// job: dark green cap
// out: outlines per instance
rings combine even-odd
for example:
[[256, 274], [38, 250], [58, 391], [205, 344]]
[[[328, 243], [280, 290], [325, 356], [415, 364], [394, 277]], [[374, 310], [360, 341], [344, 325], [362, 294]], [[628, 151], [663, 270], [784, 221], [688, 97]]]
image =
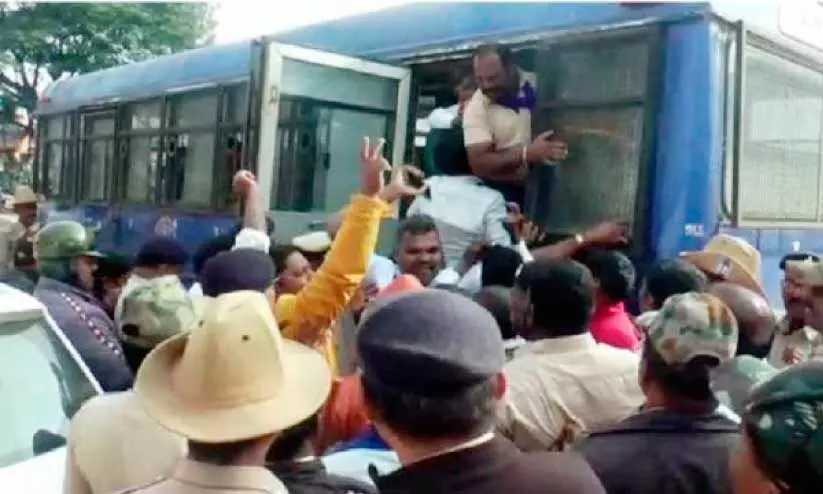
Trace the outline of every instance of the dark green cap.
[[811, 479], [823, 480], [823, 362], [806, 362], [786, 369], [755, 388], [747, 404], [744, 419], [763, 467], [769, 476], [790, 485], [800, 481], [805, 482]]

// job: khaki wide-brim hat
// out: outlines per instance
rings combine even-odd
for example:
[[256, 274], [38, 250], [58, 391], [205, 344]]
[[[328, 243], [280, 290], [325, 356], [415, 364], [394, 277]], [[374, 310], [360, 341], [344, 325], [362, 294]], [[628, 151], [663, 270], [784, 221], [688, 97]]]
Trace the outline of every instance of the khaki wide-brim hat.
[[760, 252], [744, 239], [726, 234], [719, 234], [710, 239], [702, 251], [690, 251], [681, 253], [680, 257], [705, 272], [749, 289], [767, 298], [760, 280], [761, 266], [762, 262]]
[[134, 391], [149, 415], [166, 428], [188, 439], [206, 443], [224, 443], [246, 440], [285, 430], [315, 414], [326, 400], [331, 388], [331, 371], [322, 356], [309, 347], [283, 339], [266, 298], [261, 292], [240, 291], [205, 300], [202, 322], [186, 333], [170, 338], [151, 351], [138, 371]]
[[29, 186], [21, 185], [15, 188], [13, 199], [13, 205], [15, 206], [29, 204], [34, 204], [38, 203], [38, 197]]

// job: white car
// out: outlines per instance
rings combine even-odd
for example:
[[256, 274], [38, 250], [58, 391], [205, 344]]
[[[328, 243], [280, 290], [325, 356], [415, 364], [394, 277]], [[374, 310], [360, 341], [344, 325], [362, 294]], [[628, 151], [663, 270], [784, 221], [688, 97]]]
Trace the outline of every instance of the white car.
[[65, 473], [66, 437], [71, 417], [87, 399], [102, 391], [67, 339], [57, 328], [44, 307], [34, 297], [0, 282], [0, 493], [52, 494], [61, 493]]

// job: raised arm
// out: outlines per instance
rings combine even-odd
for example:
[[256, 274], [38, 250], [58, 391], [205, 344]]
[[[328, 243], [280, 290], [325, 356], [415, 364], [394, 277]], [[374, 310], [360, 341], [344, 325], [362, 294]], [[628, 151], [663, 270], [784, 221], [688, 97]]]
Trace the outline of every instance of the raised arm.
[[535, 259], [550, 259], [570, 258], [585, 247], [589, 247], [593, 245], [624, 245], [628, 243], [628, 223], [620, 221], [607, 221], [596, 225], [585, 232], [553, 244], [545, 246], [532, 250], [532, 254]]
[[260, 193], [259, 186], [253, 174], [247, 170], [241, 170], [235, 176], [233, 182], [235, 193], [244, 200], [245, 204], [241, 230], [236, 236], [233, 249], [249, 248], [268, 252], [271, 245], [271, 241], [267, 233], [266, 224], [265, 208], [260, 199]]
[[424, 189], [416, 189], [403, 183], [398, 184], [393, 180], [389, 187], [384, 184], [383, 172], [391, 169], [388, 163], [382, 156], [383, 140], [376, 146], [371, 146], [366, 138], [361, 153], [361, 186], [359, 194], [355, 195], [347, 211], [341, 215], [342, 221], [325, 260], [306, 287], [294, 296], [283, 295], [277, 301], [275, 313], [286, 337], [308, 344], [316, 344], [323, 336], [331, 324], [344, 312], [362, 281], [370, 263], [377, 242], [381, 218], [386, 215], [392, 195], [417, 195]]

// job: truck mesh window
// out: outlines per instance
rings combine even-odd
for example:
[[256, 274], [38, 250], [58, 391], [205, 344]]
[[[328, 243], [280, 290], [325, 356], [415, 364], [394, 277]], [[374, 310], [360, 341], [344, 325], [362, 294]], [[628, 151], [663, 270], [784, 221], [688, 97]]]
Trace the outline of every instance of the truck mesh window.
[[534, 135], [552, 128], [569, 146], [569, 159], [553, 167], [536, 167], [530, 180], [527, 195], [527, 211], [552, 234], [568, 234], [580, 231], [600, 221], [613, 218], [627, 219], [634, 226], [641, 183], [649, 67], [652, 60], [654, 43], [650, 34], [634, 34], [614, 34], [604, 39], [552, 43], [545, 46], [538, 58], [539, 111], [535, 112], [533, 129]]
[[812, 222], [821, 220], [820, 194], [821, 158], [823, 142], [823, 74], [749, 45], [746, 56], [746, 75], [744, 80], [743, 143], [739, 174], [740, 191], [739, 204], [741, 218], [748, 220], [773, 221], [799, 221]]

